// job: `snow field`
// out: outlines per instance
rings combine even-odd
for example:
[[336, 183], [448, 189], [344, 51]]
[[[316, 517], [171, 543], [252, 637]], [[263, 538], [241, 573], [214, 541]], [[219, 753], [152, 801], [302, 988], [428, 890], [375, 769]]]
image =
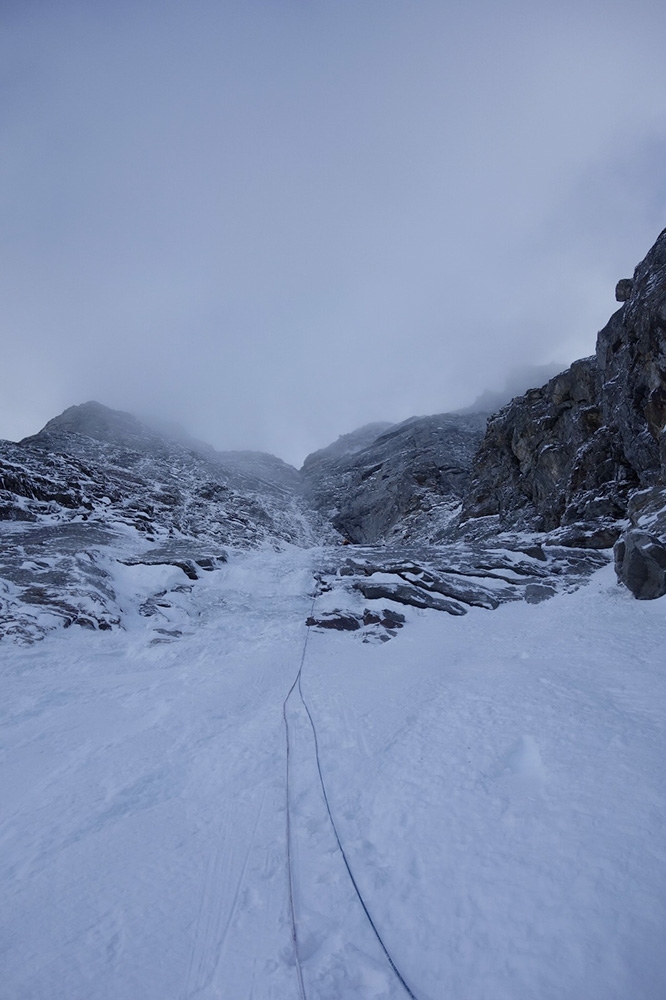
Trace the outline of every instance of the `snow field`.
[[[533, 606], [517, 603], [458, 617], [406, 608], [407, 624], [391, 642], [364, 645], [354, 634], [311, 633], [301, 682], [314, 719], [330, 806], [354, 875], [389, 951], [419, 1000], [661, 1000], [666, 994], [663, 942], [666, 919], [665, 640], [664, 602], [636, 602], [617, 586], [608, 568], [582, 590]], [[126, 632], [61, 632], [28, 649], [2, 648], [0, 879], [3, 996], [18, 1000], [186, 1000], [297, 1000], [299, 994], [289, 908], [286, 830], [284, 700], [300, 664], [317, 552], [291, 549], [240, 556], [174, 596], [164, 620], [184, 633], [177, 641], [153, 645], [155, 621], [135, 616]], [[294, 904], [304, 985], [311, 1000], [404, 997], [350, 884], [325, 810], [308, 719], [296, 690], [289, 701]], [[184, 576], [151, 578], [152, 567], [122, 567], [116, 581], [130, 595], [187, 583]]]
[[365, 650], [362, 663], [314, 637], [322, 647], [304, 684], [322, 733], [322, 759], [329, 778], [331, 804], [351, 860], [405, 969], [420, 996], [504, 1000], [520, 998], [658, 998], [666, 995], [666, 969], [662, 948], [666, 916], [666, 784], [663, 767], [665, 690], [663, 605], [636, 602], [616, 586], [611, 569], [601, 571], [587, 588], [538, 605], [510, 604], [492, 613], [476, 610], [457, 620], [421, 611], [395, 642]]

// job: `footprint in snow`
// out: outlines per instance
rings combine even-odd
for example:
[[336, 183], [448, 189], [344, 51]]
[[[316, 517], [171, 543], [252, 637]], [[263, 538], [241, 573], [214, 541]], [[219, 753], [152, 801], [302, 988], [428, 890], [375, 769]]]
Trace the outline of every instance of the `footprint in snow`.
[[522, 735], [511, 747], [505, 757], [503, 770], [532, 781], [541, 782], [545, 779], [545, 771], [538, 745], [533, 737], [529, 735]]
[[547, 779], [547, 772], [536, 740], [530, 735], [523, 735], [512, 744], [490, 776], [493, 780], [494, 790], [515, 803], [540, 797]]

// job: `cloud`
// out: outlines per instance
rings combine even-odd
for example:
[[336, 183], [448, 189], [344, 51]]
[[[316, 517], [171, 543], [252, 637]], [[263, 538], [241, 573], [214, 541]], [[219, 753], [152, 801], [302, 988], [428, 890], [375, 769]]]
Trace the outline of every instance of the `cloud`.
[[657, 5], [571, 4], [303, 3], [193, 3], [21, 5], [8, 16], [3, 45], [5, 109], [1, 121], [4, 336], [0, 433], [13, 438], [31, 432], [63, 407], [92, 397], [137, 412], [159, 412], [222, 447], [265, 447], [293, 460], [361, 423], [465, 406], [485, 388], [498, 388], [516, 364], [541, 364], [591, 353], [596, 331], [614, 308], [613, 285], [642, 257], [664, 224], [663, 138], [666, 74], [661, 51], [666, 15]]

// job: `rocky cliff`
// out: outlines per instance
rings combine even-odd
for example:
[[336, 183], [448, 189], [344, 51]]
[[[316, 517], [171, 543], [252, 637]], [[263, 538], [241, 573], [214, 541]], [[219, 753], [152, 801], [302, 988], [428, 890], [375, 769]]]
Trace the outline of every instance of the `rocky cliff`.
[[[666, 593], [666, 580], [644, 588], [640, 580], [644, 574], [661, 579], [664, 570], [637, 568], [642, 559], [653, 558], [666, 531], [666, 435], [666, 229], [630, 278], [619, 281], [615, 296], [623, 303], [598, 335], [595, 356], [577, 362], [543, 386], [513, 400], [489, 421], [487, 433], [475, 459], [463, 510], [463, 521], [491, 517], [504, 529], [517, 527], [553, 533], [563, 543], [594, 547], [609, 547], [623, 535], [615, 554], [620, 578], [640, 597]], [[648, 535], [639, 554], [634, 529]], [[632, 526], [627, 535], [627, 518]]]

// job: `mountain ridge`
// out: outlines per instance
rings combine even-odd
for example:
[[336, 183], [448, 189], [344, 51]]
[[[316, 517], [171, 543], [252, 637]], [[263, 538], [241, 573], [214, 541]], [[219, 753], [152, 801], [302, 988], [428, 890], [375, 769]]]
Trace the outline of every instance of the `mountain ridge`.
[[[574, 587], [613, 553], [618, 579], [641, 599], [666, 595], [666, 229], [628, 280], [619, 281], [616, 293], [620, 306], [599, 334], [595, 356], [577, 361], [541, 386], [514, 398], [496, 413], [450, 413], [365, 425], [306, 457], [300, 471], [266, 452], [220, 452], [180, 431], [158, 430], [128, 414], [92, 401], [68, 408], [21, 442], [0, 442], [0, 633], [28, 642], [45, 635], [56, 623], [108, 629], [122, 624], [122, 610], [113, 583], [116, 564], [177, 567], [189, 582], [162, 593], [163, 603], [225, 562], [230, 552], [295, 545], [320, 551], [318, 575], [341, 603], [322, 627], [345, 620], [375, 627], [374, 600], [390, 602], [378, 621], [391, 622], [400, 603], [464, 614], [468, 606], [496, 607], [487, 579], [502, 579], [508, 586], [498, 599], [544, 599], [560, 587]], [[354, 592], [370, 602], [361, 616], [341, 610]], [[336, 550], [342, 542], [356, 547], [357, 557], [346, 561]], [[142, 607], [159, 607], [157, 594]]]

